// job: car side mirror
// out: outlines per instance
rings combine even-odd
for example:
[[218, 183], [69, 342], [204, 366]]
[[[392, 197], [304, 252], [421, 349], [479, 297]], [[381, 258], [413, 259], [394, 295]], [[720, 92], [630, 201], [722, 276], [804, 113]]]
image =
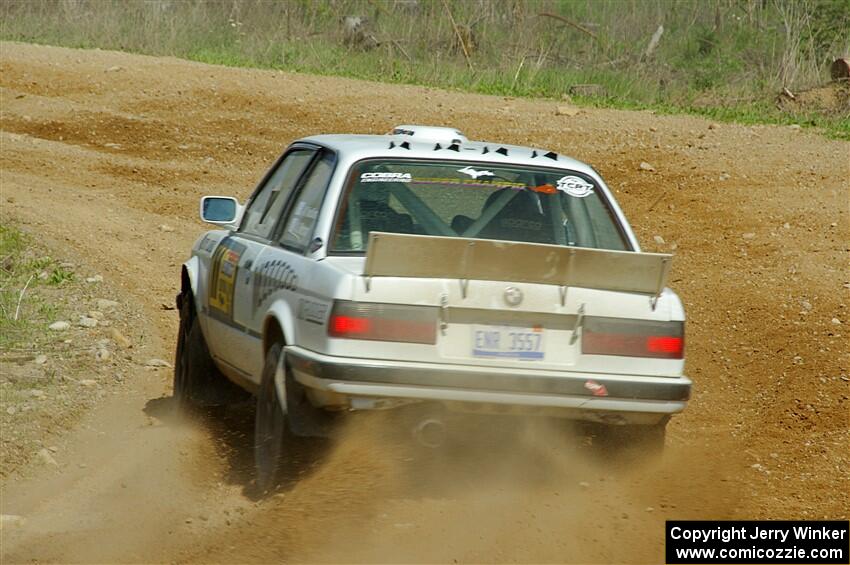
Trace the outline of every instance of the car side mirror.
[[200, 202], [200, 216], [203, 221], [212, 224], [227, 227], [235, 227], [239, 220], [242, 212], [242, 207], [235, 198], [220, 196], [203, 196]]

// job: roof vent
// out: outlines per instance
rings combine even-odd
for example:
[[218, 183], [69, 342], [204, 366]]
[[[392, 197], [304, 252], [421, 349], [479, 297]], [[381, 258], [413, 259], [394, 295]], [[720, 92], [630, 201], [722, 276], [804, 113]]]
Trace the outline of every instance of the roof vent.
[[494, 151], [504, 156], [506, 156], [508, 155], [508, 151], [506, 148], [502, 147], [499, 148]]
[[427, 141], [446, 144], [459, 144], [469, 141], [459, 130], [454, 128], [416, 125], [399, 125], [394, 128], [390, 135], [399, 136], [409, 136], [418, 141]]
[[[557, 153], [550, 151], [548, 151], [542, 155], [543, 157], [551, 159], [557, 161], [558, 157]], [[541, 156], [540, 155], [537, 150], [532, 150], [531, 159], [535, 158], [539, 156]]]

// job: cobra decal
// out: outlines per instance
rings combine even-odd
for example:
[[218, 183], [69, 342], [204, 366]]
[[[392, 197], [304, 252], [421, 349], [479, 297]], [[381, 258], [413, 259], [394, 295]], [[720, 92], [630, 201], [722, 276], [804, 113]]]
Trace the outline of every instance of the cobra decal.
[[292, 291], [296, 291], [298, 287], [298, 275], [288, 262], [281, 260], [273, 260], [265, 262], [255, 271], [253, 293], [253, 301], [255, 309], [268, 299], [273, 292], [279, 289]]

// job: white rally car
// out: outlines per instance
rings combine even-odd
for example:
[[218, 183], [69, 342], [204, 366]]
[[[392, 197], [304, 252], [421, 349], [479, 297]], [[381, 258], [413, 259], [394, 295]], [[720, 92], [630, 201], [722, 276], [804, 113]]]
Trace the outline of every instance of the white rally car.
[[684, 410], [692, 384], [683, 374], [684, 312], [680, 298], [666, 286], [671, 256], [641, 252], [635, 236], [605, 183], [590, 166], [550, 151], [469, 140], [452, 128], [401, 126], [388, 135], [320, 135], [293, 142], [264, 177], [244, 207], [231, 197], [203, 197], [200, 212], [202, 219], [221, 228], [202, 235], [182, 269], [182, 288], [177, 300], [181, 318], [173, 388], [181, 404], [223, 403], [234, 397], [235, 385], [257, 396], [255, 459], [261, 488], [274, 486], [290, 437], [323, 435], [342, 411], [394, 408], [414, 403], [429, 407], [418, 430], [426, 444], [439, 442], [444, 414], [463, 412], [533, 414], [594, 422], [650, 446], [663, 446], [665, 426], [671, 415]]

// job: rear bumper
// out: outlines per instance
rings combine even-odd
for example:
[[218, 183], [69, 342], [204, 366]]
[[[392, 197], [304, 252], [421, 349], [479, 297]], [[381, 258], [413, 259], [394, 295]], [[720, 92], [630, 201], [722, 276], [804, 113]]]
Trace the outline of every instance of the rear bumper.
[[[344, 399], [354, 408], [380, 408], [385, 400], [436, 401], [454, 405], [461, 410], [476, 411], [487, 405], [501, 412], [523, 407], [525, 412], [543, 412], [561, 416], [595, 420], [624, 420], [631, 423], [654, 423], [659, 417], [683, 411], [690, 396], [692, 384], [687, 377], [662, 377], [594, 374], [532, 369], [509, 369], [451, 364], [369, 360], [328, 356], [293, 346], [286, 346], [286, 357], [296, 380], [315, 393], [318, 399]], [[595, 385], [601, 385], [608, 394], [603, 396], [594, 395]]]

